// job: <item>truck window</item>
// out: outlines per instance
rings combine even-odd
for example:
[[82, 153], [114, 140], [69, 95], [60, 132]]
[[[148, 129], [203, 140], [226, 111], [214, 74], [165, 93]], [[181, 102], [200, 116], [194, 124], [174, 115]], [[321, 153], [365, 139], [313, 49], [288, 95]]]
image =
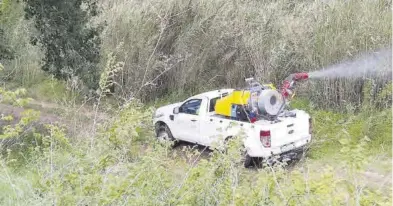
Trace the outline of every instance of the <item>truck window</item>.
[[212, 98], [210, 101], [209, 106], [209, 112], [211, 112], [215, 111], [215, 107], [217, 100], [222, 98], [223, 97], [227, 96], [229, 94], [227, 93], [223, 93], [221, 96], [221, 97]]
[[199, 109], [201, 105], [202, 100], [200, 99], [193, 99], [186, 102], [179, 108], [179, 112], [182, 113], [190, 114], [194, 115], [198, 115], [199, 113]]
[[219, 97], [215, 98], [214, 98], [210, 100], [209, 112], [211, 112], [215, 111], [215, 105], [217, 100], [221, 98]]

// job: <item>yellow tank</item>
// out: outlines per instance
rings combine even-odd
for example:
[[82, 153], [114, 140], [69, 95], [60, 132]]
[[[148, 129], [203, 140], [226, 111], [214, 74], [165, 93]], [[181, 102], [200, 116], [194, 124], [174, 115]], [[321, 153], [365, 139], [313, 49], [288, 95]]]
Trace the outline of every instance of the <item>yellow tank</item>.
[[223, 115], [228, 117], [233, 116], [232, 109], [232, 105], [244, 105], [248, 104], [248, 101], [250, 97], [250, 91], [246, 90], [236, 90], [232, 92], [232, 93], [225, 97], [216, 101], [215, 110], [216, 114]]

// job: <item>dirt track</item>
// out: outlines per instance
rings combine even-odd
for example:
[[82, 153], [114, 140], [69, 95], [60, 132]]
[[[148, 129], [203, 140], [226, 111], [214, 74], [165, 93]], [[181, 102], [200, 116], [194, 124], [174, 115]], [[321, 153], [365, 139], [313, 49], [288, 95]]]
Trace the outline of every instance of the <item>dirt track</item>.
[[[5, 116], [10, 115], [11, 115], [14, 117], [15, 121], [17, 121], [21, 118], [23, 110], [24, 111], [26, 110], [23, 108], [5, 104], [0, 104], [0, 113]], [[43, 123], [55, 123], [61, 121], [61, 117], [60, 119], [59, 116], [45, 112], [46, 111], [41, 111], [41, 113], [39, 121]], [[4, 120], [0, 120], [0, 126], [4, 124]]]

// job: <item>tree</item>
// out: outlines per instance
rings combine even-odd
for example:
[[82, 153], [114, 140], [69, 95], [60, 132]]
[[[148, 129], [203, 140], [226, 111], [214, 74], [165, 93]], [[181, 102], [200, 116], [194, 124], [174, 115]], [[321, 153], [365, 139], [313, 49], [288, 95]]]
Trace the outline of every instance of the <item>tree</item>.
[[0, 60], [9, 59], [13, 59], [14, 57], [14, 53], [9, 43], [4, 31], [6, 30], [4, 25], [9, 22], [7, 22], [7, 21], [10, 10], [11, 4], [12, 2], [9, 0], [3, 0], [5, 1], [0, 1], [0, 40], [1, 38], [0, 45]]
[[98, 64], [100, 59], [100, 47], [101, 41], [99, 37], [100, 26], [94, 26], [90, 24], [91, 18], [97, 15], [97, 6], [95, 0], [24, 0], [26, 4], [25, 6], [26, 18], [34, 20], [34, 24], [39, 33], [31, 38], [34, 45], [38, 42], [42, 47], [44, 51], [44, 56], [42, 69], [51, 74], [58, 79], [69, 79], [77, 76], [87, 87], [97, 89], [99, 78]]

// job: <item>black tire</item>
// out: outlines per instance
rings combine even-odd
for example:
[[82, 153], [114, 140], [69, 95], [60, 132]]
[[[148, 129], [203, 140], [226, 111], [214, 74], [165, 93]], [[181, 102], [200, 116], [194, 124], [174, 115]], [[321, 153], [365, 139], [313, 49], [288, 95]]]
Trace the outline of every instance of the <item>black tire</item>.
[[230, 135], [228, 138], [227, 136], [224, 140], [222, 147], [216, 148], [214, 149], [222, 153], [227, 154], [228, 149], [227, 147], [228, 141], [230, 141], [232, 137]]
[[254, 165], [254, 162], [252, 157], [251, 157], [247, 154], [244, 155], [243, 163], [245, 168], [249, 168]]
[[176, 144], [176, 140], [173, 136], [168, 126], [164, 124], [158, 124], [160, 125], [156, 125], [156, 137], [160, 142], [171, 141], [175, 142]]
[[258, 166], [258, 163], [256, 162], [258, 158], [251, 157], [247, 152], [244, 147], [243, 145], [243, 157], [242, 162], [244, 167], [246, 168], [250, 168], [256, 166]]
[[252, 157], [249, 155], [245, 149], [244, 144], [242, 147], [242, 154], [243, 152], [241, 162], [245, 168], [250, 168], [256, 166], [258, 166], [258, 158]]

